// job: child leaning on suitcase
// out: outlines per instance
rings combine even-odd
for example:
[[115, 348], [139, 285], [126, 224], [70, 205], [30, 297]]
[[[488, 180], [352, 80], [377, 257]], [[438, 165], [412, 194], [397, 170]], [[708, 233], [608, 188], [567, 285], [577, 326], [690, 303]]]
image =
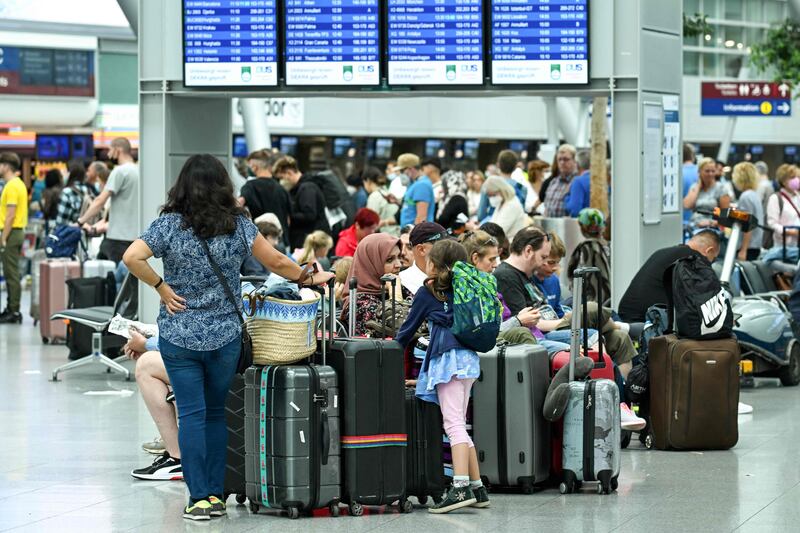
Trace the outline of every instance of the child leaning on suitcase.
[[443, 499], [428, 510], [432, 513], [445, 513], [468, 506], [484, 508], [489, 506], [488, 492], [481, 481], [477, 457], [474, 445], [466, 430], [466, 412], [472, 386], [480, 374], [480, 362], [477, 353], [463, 346], [450, 331], [453, 321], [453, 307], [452, 270], [456, 261], [467, 262], [467, 255], [463, 245], [451, 240], [444, 240], [434, 244], [428, 255], [426, 271], [428, 277], [424, 285], [425, 290], [419, 290], [415, 295], [409, 315], [397, 336], [397, 340], [404, 348], [412, 341], [414, 334], [423, 321], [428, 321], [430, 329], [430, 340], [416, 385], [416, 394], [420, 399], [439, 404], [442, 412], [444, 430], [451, 443], [454, 473], [453, 484], [448, 490]]

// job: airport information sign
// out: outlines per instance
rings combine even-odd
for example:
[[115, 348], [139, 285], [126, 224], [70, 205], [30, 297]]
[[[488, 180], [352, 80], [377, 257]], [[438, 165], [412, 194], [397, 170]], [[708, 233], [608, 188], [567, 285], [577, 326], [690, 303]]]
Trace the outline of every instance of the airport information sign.
[[312, 86], [372, 86], [380, 84], [380, 9], [378, 0], [285, 0], [285, 73], [287, 86], [307, 85]]
[[588, 0], [491, 0], [491, 83], [497, 85], [587, 84], [589, 80], [589, 69]]
[[241, 87], [276, 86], [278, 81], [277, 64], [277, 28], [276, 0], [183, 0], [184, 77], [185, 85], [191, 87], [216, 87], [237, 86]]
[[435, 86], [479, 85], [483, 84], [483, 17], [481, 0], [387, 0], [388, 85], [415, 86], [424, 85]]
[[702, 82], [701, 91], [701, 115], [706, 116], [790, 116], [792, 104], [791, 90], [788, 84], [759, 81], [737, 82], [733, 80], [723, 82]]

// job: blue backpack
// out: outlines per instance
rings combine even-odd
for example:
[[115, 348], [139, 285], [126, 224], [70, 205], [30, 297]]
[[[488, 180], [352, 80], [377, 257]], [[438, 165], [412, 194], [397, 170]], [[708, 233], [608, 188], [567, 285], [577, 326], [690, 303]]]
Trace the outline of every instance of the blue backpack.
[[75, 256], [81, 239], [81, 228], [77, 226], [66, 225], [62, 225], [55, 228], [54, 231], [47, 236], [45, 244], [45, 253], [48, 258], [70, 258]]
[[499, 333], [502, 316], [502, 307], [498, 298], [497, 282], [493, 275], [478, 270], [472, 265], [457, 260], [453, 268], [453, 278], [452, 282], [454, 298], [453, 307], [453, 324], [451, 331], [458, 340], [466, 347], [477, 352], [488, 352], [496, 345], [496, 340]]

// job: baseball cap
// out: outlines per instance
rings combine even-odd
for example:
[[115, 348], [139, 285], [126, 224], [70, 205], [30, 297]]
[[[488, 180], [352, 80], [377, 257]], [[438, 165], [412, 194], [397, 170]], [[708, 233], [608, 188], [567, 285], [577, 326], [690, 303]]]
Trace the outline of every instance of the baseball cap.
[[399, 156], [396, 163], [395, 168], [395, 172], [401, 172], [407, 168], [414, 167], [420, 167], [420, 158], [416, 154], [408, 153], [404, 153]]
[[411, 245], [414, 246], [421, 244], [435, 242], [447, 238], [447, 233], [444, 227], [436, 223], [425, 221], [415, 226], [411, 232], [409, 238]]

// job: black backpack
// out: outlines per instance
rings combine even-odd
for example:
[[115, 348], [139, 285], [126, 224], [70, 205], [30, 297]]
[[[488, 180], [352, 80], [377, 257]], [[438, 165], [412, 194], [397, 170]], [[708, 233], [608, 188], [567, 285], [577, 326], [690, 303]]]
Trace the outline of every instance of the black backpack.
[[708, 340], [732, 337], [734, 318], [729, 295], [723, 288], [708, 260], [699, 254], [694, 253], [689, 256], [678, 260], [665, 271], [664, 284], [668, 300], [668, 323], [679, 338], [699, 340]]
[[347, 217], [347, 226], [351, 225], [355, 214], [355, 210], [354, 205], [345, 185], [333, 171], [329, 170], [305, 173], [309, 180], [317, 185], [322, 191], [326, 206], [330, 210], [341, 208], [344, 213]]

